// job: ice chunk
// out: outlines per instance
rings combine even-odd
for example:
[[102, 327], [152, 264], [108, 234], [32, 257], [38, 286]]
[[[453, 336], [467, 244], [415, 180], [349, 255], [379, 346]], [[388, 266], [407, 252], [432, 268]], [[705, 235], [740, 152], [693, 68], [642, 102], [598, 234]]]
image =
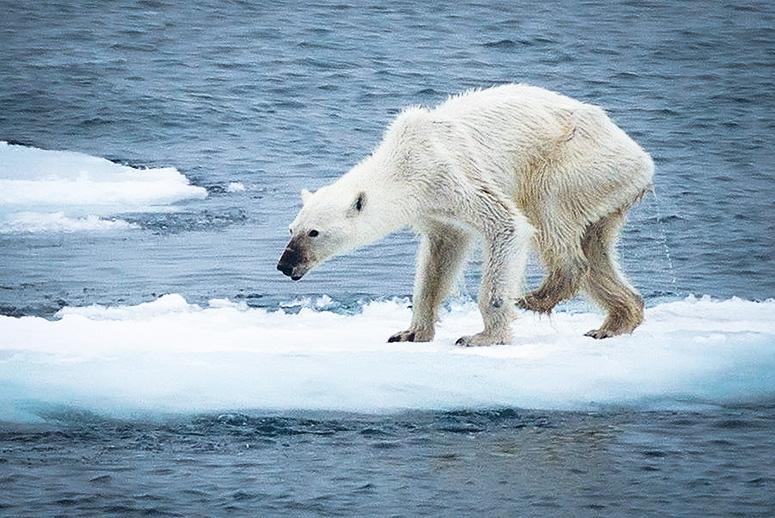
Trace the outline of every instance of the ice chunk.
[[129, 223], [112, 224], [104, 217], [116, 214], [168, 209], [172, 204], [185, 200], [205, 198], [208, 194], [204, 188], [192, 185], [186, 177], [174, 168], [141, 169], [115, 163], [101, 158], [70, 151], [52, 151], [0, 142], [0, 232], [80, 231], [131, 228]]
[[647, 310], [645, 323], [632, 335], [597, 341], [581, 336], [601, 321], [601, 315], [590, 313], [558, 313], [547, 319], [526, 313], [514, 323], [513, 345], [465, 349], [452, 345], [458, 336], [477, 331], [482, 323], [474, 303], [458, 305], [444, 313], [434, 343], [385, 343], [386, 337], [407, 325], [411, 313], [406, 301], [370, 302], [356, 315], [344, 315], [307, 305], [297, 314], [250, 308], [218, 298], [206, 307], [188, 303], [181, 295], [168, 295], [142, 305], [110, 307], [98, 306], [64, 308], [52, 322], [38, 317], [0, 318], [0, 409], [16, 409], [24, 401], [76, 405], [103, 412], [124, 413], [140, 410], [185, 412], [230, 409], [324, 409], [375, 412], [409, 409], [516, 407], [544, 409], [586, 409], [613, 406], [653, 409], [695, 405], [744, 404], [775, 399], [775, 301], [688, 299], [660, 304]]

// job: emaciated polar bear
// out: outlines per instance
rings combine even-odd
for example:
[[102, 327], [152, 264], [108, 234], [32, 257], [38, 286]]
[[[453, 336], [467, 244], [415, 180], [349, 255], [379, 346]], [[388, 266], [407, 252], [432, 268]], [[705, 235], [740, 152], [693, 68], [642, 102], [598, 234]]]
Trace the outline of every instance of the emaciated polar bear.
[[[473, 235], [483, 238], [483, 271], [478, 303], [484, 322], [484, 331], [458, 339], [457, 344], [470, 346], [509, 343], [516, 306], [545, 313], [583, 288], [608, 314], [601, 327], [586, 334], [599, 339], [633, 331], [643, 320], [643, 301], [617, 268], [614, 245], [628, 209], [650, 189], [654, 166], [648, 154], [609, 119], [603, 109], [536, 87], [514, 84], [463, 93], [432, 109], [415, 107], [405, 110], [391, 123], [377, 149], [338, 180], [314, 193], [302, 192], [303, 207], [290, 226], [291, 238], [276, 268], [296, 281], [325, 259], [374, 241], [408, 225], [421, 234], [410, 327], [390, 337], [389, 341], [432, 341], [439, 306], [450, 291], [464, 263]], [[536, 247], [548, 271], [540, 288], [522, 297], [523, 274], [530, 246]]]

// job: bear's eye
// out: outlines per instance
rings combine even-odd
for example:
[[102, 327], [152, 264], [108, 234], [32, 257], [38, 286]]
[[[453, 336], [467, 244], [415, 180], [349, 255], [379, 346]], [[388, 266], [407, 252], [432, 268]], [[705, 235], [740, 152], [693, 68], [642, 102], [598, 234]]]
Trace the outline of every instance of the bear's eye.
[[310, 236], [308, 237], [313, 237], [313, 238], [318, 236], [319, 235], [319, 231], [314, 229], [312, 230], [310, 230], [308, 234]]

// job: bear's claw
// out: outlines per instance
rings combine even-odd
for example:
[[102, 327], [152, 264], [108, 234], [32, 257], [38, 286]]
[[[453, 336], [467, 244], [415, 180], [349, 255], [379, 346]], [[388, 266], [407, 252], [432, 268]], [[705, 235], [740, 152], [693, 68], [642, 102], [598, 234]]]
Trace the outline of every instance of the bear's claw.
[[403, 331], [393, 335], [388, 338], [388, 343], [397, 342], [413, 342], [415, 338], [415, 332]]
[[388, 338], [388, 343], [395, 342], [430, 342], [433, 338], [433, 333], [413, 330], [410, 329], [396, 333]]
[[455, 343], [456, 346], [460, 346], [467, 347], [474, 345], [473, 344], [469, 342], [472, 337], [468, 336], [463, 336], [458, 339]]
[[603, 339], [613, 337], [617, 334], [609, 330], [604, 329], [594, 329], [587, 332], [585, 336], [591, 337], [595, 339]]
[[479, 333], [474, 335], [460, 337], [455, 343], [456, 346], [472, 347], [496, 345], [502, 345], [510, 342], [510, 338], [498, 338], [488, 334], [483, 333]]

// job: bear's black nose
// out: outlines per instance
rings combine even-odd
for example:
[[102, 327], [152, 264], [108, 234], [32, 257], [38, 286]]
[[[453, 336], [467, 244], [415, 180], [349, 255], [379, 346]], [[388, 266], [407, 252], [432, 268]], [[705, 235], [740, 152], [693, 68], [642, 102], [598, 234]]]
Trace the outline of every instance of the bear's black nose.
[[300, 249], [295, 240], [297, 238], [293, 238], [287, 245], [282, 254], [277, 265], [277, 269], [285, 275], [291, 277], [294, 281], [301, 277], [294, 278], [293, 271], [302, 261], [302, 256]]
[[290, 265], [282, 261], [280, 261], [277, 265], [277, 270], [281, 271], [283, 274], [290, 277], [292, 275], [293, 267]]

